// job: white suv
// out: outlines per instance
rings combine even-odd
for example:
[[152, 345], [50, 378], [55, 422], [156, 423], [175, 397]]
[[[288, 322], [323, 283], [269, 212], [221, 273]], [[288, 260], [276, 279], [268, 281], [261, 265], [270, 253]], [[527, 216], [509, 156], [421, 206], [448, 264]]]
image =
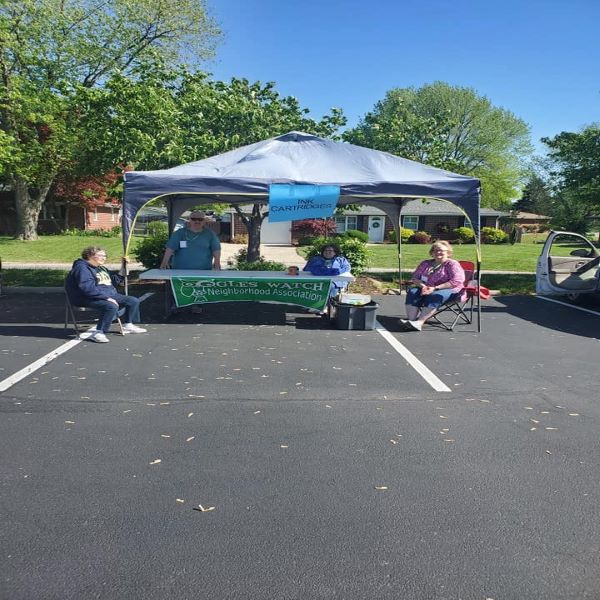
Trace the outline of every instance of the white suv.
[[551, 231], [549, 234], [537, 263], [536, 276], [536, 291], [538, 295], [564, 295], [575, 302], [584, 294], [600, 294], [600, 251], [585, 237], [576, 233], [557, 231]]

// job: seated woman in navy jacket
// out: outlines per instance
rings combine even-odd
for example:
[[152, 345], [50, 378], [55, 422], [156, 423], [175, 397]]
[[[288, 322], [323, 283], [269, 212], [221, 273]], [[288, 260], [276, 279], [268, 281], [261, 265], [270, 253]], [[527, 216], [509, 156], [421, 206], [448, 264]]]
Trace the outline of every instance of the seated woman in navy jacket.
[[351, 270], [351, 266], [349, 262], [341, 253], [339, 247], [334, 244], [326, 244], [321, 250], [321, 254], [310, 258], [303, 270], [309, 272], [314, 275], [325, 275], [329, 276], [336, 275], [349, 274]]
[[[321, 254], [310, 258], [303, 270], [309, 272], [313, 275], [322, 276], [349, 275], [351, 271], [351, 266], [349, 261], [342, 255], [338, 246], [334, 244], [326, 244], [321, 250]], [[347, 288], [347, 283], [343, 282], [331, 282], [329, 297], [335, 296], [341, 290]]]
[[74, 261], [71, 271], [67, 277], [65, 286], [70, 302], [75, 305], [96, 308], [100, 313], [100, 317], [96, 326], [80, 335], [80, 339], [88, 339], [95, 342], [108, 342], [106, 335], [120, 308], [125, 307], [123, 319], [123, 333], [144, 333], [148, 330], [133, 324], [140, 321], [139, 299], [135, 297], [121, 294], [116, 290], [115, 285], [119, 285], [124, 279], [117, 274], [109, 272], [104, 266], [107, 256], [106, 251], [102, 248], [95, 246], [84, 248], [81, 254], [82, 258]]

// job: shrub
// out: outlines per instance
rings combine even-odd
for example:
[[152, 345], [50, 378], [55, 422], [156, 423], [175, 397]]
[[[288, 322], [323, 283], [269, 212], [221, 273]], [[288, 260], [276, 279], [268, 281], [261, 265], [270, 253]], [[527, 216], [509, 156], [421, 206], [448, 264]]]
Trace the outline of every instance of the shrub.
[[121, 226], [116, 226], [111, 229], [85, 229], [69, 228], [62, 231], [59, 235], [82, 237], [105, 237], [103, 238], [118, 237], [121, 233]]
[[507, 242], [509, 237], [507, 233], [497, 228], [491, 227], [483, 227], [481, 230], [481, 239], [482, 243], [493, 244], [498, 244]]
[[332, 238], [319, 237], [315, 241], [312, 247], [307, 254], [307, 259], [320, 254], [323, 247], [327, 244], [335, 244], [340, 248], [341, 254], [347, 258], [351, 265], [353, 275], [358, 276], [364, 272], [369, 262], [369, 251], [366, 244], [359, 239], [347, 237], [340, 237]]
[[351, 229], [345, 231], [345, 237], [357, 239], [365, 243], [367, 243], [369, 239], [367, 233], [362, 231]]
[[235, 262], [234, 268], [231, 270], [252, 271], [285, 271], [287, 268], [285, 264], [266, 260], [261, 256], [257, 261], [247, 262], [247, 249], [240, 249], [234, 258]]
[[463, 227], [465, 226], [454, 229], [453, 231], [456, 241], [460, 244], [475, 243], [475, 235], [473, 230], [469, 227]]
[[232, 238], [231, 243], [240, 244], [247, 244], [248, 242], [248, 234], [246, 233], [239, 233], [241, 234], [237, 234]]
[[[410, 237], [415, 233], [414, 230], [402, 227], [400, 229], [401, 239], [401, 243], [405, 244], [409, 242]], [[388, 240], [393, 243], [396, 243], [396, 234], [395, 230], [391, 230], [388, 234]]]
[[408, 239], [409, 243], [418, 244], [427, 244], [431, 243], [432, 237], [427, 232], [423, 231], [417, 231]]
[[141, 262], [146, 269], [159, 268], [161, 260], [165, 250], [165, 245], [169, 238], [167, 222], [159, 221], [154, 221], [148, 224], [148, 236], [139, 241], [133, 250], [133, 254], [137, 261]]
[[300, 238], [299, 237], [298, 244], [300, 246], [307, 246], [312, 245], [317, 238], [319, 236], [304, 236]]
[[330, 236], [336, 233], [336, 225], [334, 219], [303, 219], [305, 220], [295, 221], [292, 226], [292, 232], [299, 234], [299, 236]]

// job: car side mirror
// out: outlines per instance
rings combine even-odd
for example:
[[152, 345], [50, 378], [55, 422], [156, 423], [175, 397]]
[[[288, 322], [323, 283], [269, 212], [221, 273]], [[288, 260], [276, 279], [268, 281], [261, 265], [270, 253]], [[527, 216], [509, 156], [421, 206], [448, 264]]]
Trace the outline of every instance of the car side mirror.
[[586, 258], [591, 256], [590, 252], [585, 249], [581, 248], [582, 249], [577, 249], [570, 252], [570, 256], [584, 257]]

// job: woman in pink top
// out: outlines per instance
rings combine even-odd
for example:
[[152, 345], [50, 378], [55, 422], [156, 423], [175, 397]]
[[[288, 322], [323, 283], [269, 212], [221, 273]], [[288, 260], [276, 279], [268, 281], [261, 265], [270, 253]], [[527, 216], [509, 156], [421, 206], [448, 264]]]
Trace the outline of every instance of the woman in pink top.
[[452, 295], [461, 291], [464, 283], [465, 274], [459, 262], [451, 258], [452, 254], [452, 245], [445, 241], [437, 241], [431, 247], [429, 253], [434, 259], [424, 261], [418, 266], [411, 279], [411, 286], [407, 292], [406, 305], [407, 320], [401, 319], [401, 323], [409, 330], [421, 331], [423, 325]]

